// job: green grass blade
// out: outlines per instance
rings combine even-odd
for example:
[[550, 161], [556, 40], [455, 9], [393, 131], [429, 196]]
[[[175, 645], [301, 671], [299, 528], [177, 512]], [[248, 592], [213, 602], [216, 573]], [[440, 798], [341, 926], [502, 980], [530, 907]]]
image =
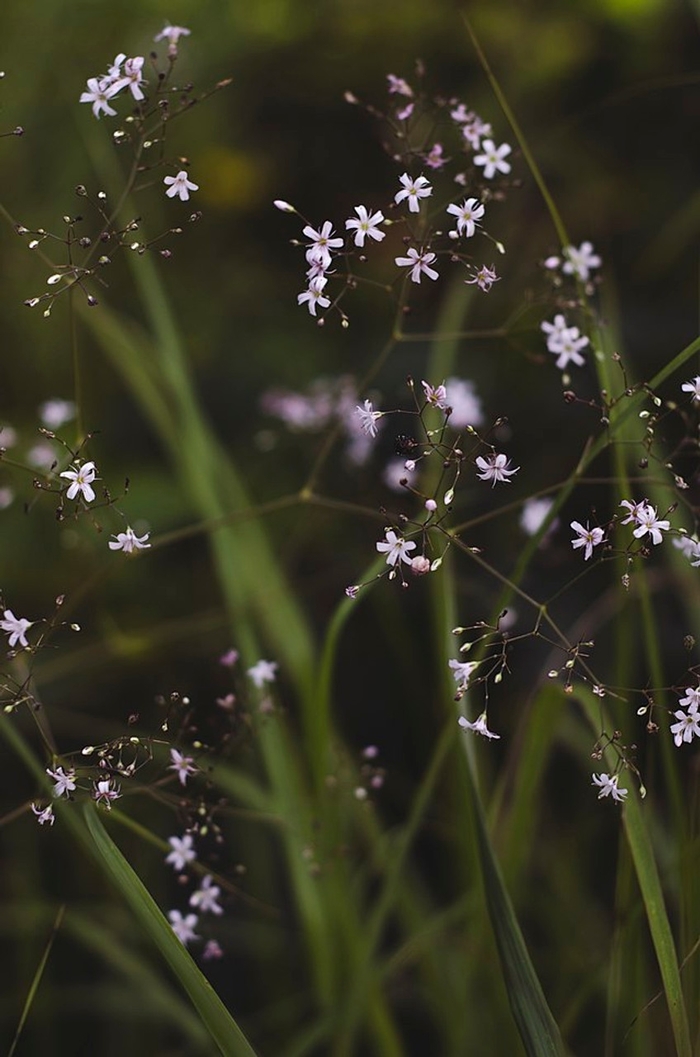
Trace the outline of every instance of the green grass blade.
[[59, 908], [50, 934], [32, 980], [12, 1043], [6, 1057], [13, 1057], [32, 1005], [40, 984], [53, 944], [60, 927], [65, 911], [65, 904]]
[[212, 987], [175, 934], [143, 883], [106, 832], [93, 805], [84, 805], [83, 814], [97, 856], [106, 872], [127, 902], [139, 923], [161, 953], [188, 994], [223, 1057], [256, 1057], [255, 1051]]

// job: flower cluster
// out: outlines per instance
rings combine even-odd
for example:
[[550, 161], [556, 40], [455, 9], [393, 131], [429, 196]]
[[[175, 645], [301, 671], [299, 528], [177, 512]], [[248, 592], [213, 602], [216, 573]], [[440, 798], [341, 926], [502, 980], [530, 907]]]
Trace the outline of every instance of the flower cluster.
[[563, 248], [561, 257], [557, 256], [550, 256], [543, 262], [546, 269], [553, 271], [560, 271], [565, 275], [570, 276], [584, 283], [589, 281], [592, 271], [601, 267], [602, 261], [599, 255], [594, 252], [594, 247], [590, 241], [584, 241], [578, 248], [572, 245]]
[[543, 321], [540, 327], [547, 336], [546, 342], [548, 350], [557, 357], [556, 366], [561, 370], [565, 370], [570, 362], [577, 366], [583, 366], [585, 361], [581, 351], [589, 344], [589, 340], [585, 335], [581, 335], [578, 326], [569, 326], [563, 314], [556, 314], [553, 322]]
[[700, 688], [687, 688], [685, 697], [679, 700], [680, 708], [672, 714], [678, 722], [671, 724], [670, 728], [676, 746], [680, 747], [683, 743], [690, 743], [694, 737], [700, 738]]

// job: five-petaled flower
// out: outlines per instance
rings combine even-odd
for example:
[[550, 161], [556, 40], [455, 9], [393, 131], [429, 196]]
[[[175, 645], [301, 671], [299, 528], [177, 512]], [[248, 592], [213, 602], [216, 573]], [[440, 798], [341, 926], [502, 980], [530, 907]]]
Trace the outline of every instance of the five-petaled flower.
[[418, 213], [420, 209], [420, 199], [428, 197], [432, 194], [433, 189], [426, 177], [422, 175], [415, 178], [411, 177], [408, 173], [404, 173], [399, 179], [402, 185], [402, 189], [394, 195], [396, 204], [400, 204], [404, 199], [408, 200], [409, 211]]
[[585, 283], [589, 278], [591, 269], [600, 267], [602, 263], [601, 258], [593, 252], [593, 244], [589, 241], [584, 241], [580, 247], [568, 246], [563, 249], [565, 260], [562, 266], [563, 273], [574, 275]]
[[382, 416], [382, 412], [373, 410], [372, 402], [367, 398], [364, 403], [364, 407], [356, 406], [355, 413], [359, 420], [361, 427], [365, 434], [371, 437], [375, 437], [378, 431], [377, 422]]
[[492, 139], [484, 139], [482, 146], [483, 153], [475, 156], [473, 160], [475, 165], [483, 166], [484, 170], [483, 174], [485, 179], [492, 179], [498, 171], [506, 174], [511, 171], [511, 165], [504, 160], [512, 151], [510, 144], [504, 143], [497, 147]]
[[181, 784], [185, 786], [188, 777], [198, 772], [198, 768], [194, 764], [194, 759], [181, 753], [175, 748], [170, 748], [171, 763], [167, 769], [176, 771]]
[[108, 101], [120, 90], [115, 84], [104, 78], [89, 78], [87, 82], [87, 91], [82, 92], [79, 102], [84, 103], [91, 103], [93, 115], [99, 119], [101, 112], [113, 117], [118, 112], [109, 105]]
[[0, 623], [0, 629], [9, 635], [9, 647], [12, 649], [16, 647], [19, 642], [20, 647], [27, 648], [29, 644], [26, 637], [26, 632], [33, 623], [23, 618], [16, 618], [12, 610], [6, 609], [3, 613], [3, 619]]
[[656, 509], [650, 505], [645, 503], [641, 507], [635, 514], [635, 518], [637, 525], [633, 532], [634, 538], [640, 538], [647, 533], [651, 536], [653, 544], [658, 546], [662, 541], [662, 532], [670, 530], [670, 522], [667, 520], [658, 520]]
[[202, 880], [200, 888], [190, 896], [189, 905], [196, 908], [202, 913], [212, 913], [216, 915], [223, 915], [223, 908], [218, 904], [217, 900], [220, 894], [220, 887], [213, 884], [213, 879], [211, 875], [206, 875]]
[[[297, 300], [299, 305], [307, 302], [308, 311], [311, 315], [316, 316], [316, 310], [318, 306], [323, 309], [329, 307], [331, 303], [330, 299], [323, 294], [323, 289], [328, 281], [322, 273], [311, 278], [307, 290], [298, 295]], [[321, 267], [319, 262], [315, 262], [318, 267]]]
[[303, 228], [303, 235], [312, 240], [306, 251], [306, 258], [309, 263], [319, 263], [324, 270], [330, 266], [331, 260], [331, 250], [343, 247], [343, 238], [333, 237], [333, 229], [331, 221], [326, 220], [323, 224], [319, 232], [308, 225]]
[[696, 712], [700, 710], [700, 688], [686, 688], [686, 697], [680, 700], [680, 705], [692, 712]]
[[478, 456], [476, 459], [476, 464], [479, 470], [478, 477], [482, 480], [492, 480], [492, 488], [499, 481], [509, 483], [508, 478], [518, 472], [519, 467], [510, 469], [510, 461], [505, 454], [492, 452], [488, 457]]
[[489, 292], [492, 286], [495, 282], [500, 281], [500, 277], [496, 273], [494, 265], [488, 266], [484, 264], [480, 268], [475, 268], [471, 278], [463, 280], [468, 285], [477, 285], [483, 292]]
[[370, 214], [364, 205], [354, 207], [357, 214], [357, 218], [352, 217], [346, 220], [346, 230], [355, 230], [354, 244], [359, 247], [364, 247], [364, 241], [367, 236], [376, 241], [382, 241], [387, 234], [378, 227], [384, 220], [383, 212], [379, 211]]
[[178, 909], [173, 909], [168, 912], [168, 918], [171, 924], [173, 931], [182, 944], [186, 946], [191, 941], [198, 940], [202, 938], [196, 934], [194, 930], [198, 922], [198, 917], [194, 914], [188, 914], [184, 917]]
[[456, 232], [450, 232], [451, 235], [463, 235], [466, 237], [472, 237], [475, 233], [477, 223], [483, 218], [485, 210], [483, 205], [475, 198], [468, 198], [461, 205], [453, 204], [447, 207], [448, 214], [454, 215], [457, 219], [457, 227]]
[[446, 387], [444, 383], [435, 387], [431, 386], [427, 381], [423, 380], [422, 385], [427, 403], [442, 410], [447, 410], [449, 403]]
[[166, 863], [171, 864], [177, 872], [184, 870], [188, 864], [196, 859], [197, 855], [194, 845], [194, 841], [191, 834], [185, 833], [182, 838], [175, 836], [167, 838], [172, 850], [166, 857]]
[[95, 494], [92, 485], [96, 478], [96, 470], [94, 462], [90, 461], [84, 463], [75, 469], [61, 472], [60, 476], [71, 481], [66, 493], [66, 498], [70, 501], [74, 500], [80, 493], [85, 501], [89, 503], [95, 500]]
[[59, 797], [64, 796], [68, 797], [70, 793], [76, 789], [75, 771], [71, 769], [66, 772], [60, 765], [54, 770], [46, 769], [46, 773], [54, 780], [53, 797]]
[[407, 541], [400, 537], [391, 529], [385, 529], [385, 540], [376, 543], [376, 548], [378, 552], [386, 554], [386, 564], [394, 566], [400, 561], [410, 564], [412, 560], [409, 553], [417, 547], [415, 541]]
[[190, 191], [197, 191], [200, 186], [189, 180], [187, 171], [181, 169], [175, 177], [171, 176], [167, 176], [163, 179], [163, 183], [167, 186], [166, 195], [171, 198], [178, 196], [182, 202], [189, 200], [190, 195]]
[[585, 546], [584, 560], [588, 560], [591, 556], [594, 548], [604, 541], [604, 530], [598, 527], [590, 528], [587, 523], [585, 527], [577, 521], [572, 521], [569, 526], [577, 533], [577, 537], [571, 541], [574, 550]]
[[618, 788], [618, 776], [605, 773], [592, 774], [592, 783], [599, 788], [598, 799], [610, 796], [614, 801], [623, 802], [627, 796], [628, 792], [627, 788]]
[[275, 682], [278, 663], [265, 660], [260, 660], [252, 667], [247, 670], [248, 675], [258, 689], [261, 689], [265, 684]]
[[413, 248], [408, 248], [406, 257], [399, 257], [395, 258], [396, 265], [400, 267], [411, 267], [411, 278], [414, 283], [421, 283], [421, 273], [427, 275], [431, 280], [435, 280], [439, 278], [439, 273], [429, 266], [436, 258], [436, 254], [432, 252], [420, 252]]
[[487, 726], [487, 717], [485, 712], [479, 716], [475, 722], [470, 722], [463, 716], [458, 716], [458, 723], [463, 730], [469, 730], [481, 735], [489, 739], [500, 739], [501, 736], [489, 730]]

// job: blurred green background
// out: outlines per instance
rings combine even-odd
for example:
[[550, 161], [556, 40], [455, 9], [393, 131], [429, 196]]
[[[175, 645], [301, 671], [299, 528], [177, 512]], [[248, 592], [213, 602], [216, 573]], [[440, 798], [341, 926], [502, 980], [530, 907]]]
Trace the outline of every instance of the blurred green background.
[[[669, 0], [476, 0], [472, 3], [266, 0], [257, 3], [72, 0], [7, 1], [0, 12], [2, 131], [23, 125], [23, 138], [2, 140], [2, 205], [19, 224], [60, 232], [63, 214], [77, 212], [74, 186], [102, 187], [112, 124], [77, 103], [87, 78], [103, 71], [117, 52], [146, 55], [165, 20], [193, 31], [181, 44], [176, 76], [202, 90], [228, 76], [233, 83], [172, 126], [167, 150], [189, 158], [202, 220], [171, 241], [173, 260], [156, 262], [182, 335], [198, 401], [256, 503], [299, 490], [322, 440], [288, 432], [260, 408], [261, 395], [274, 386], [304, 391], [319, 377], [363, 376], [389, 335], [393, 309], [379, 294], [358, 291], [348, 305], [351, 326], [318, 328], [295, 299], [303, 284], [296, 220], [271, 208], [275, 197], [291, 201], [315, 224], [332, 217], [337, 228], [357, 202], [389, 200], [398, 174], [370, 117], [342, 99], [346, 89], [368, 101], [383, 102], [387, 72], [410, 79], [420, 57], [434, 93], [462, 98], [494, 126], [496, 141], [514, 141], [468, 39], [462, 16], [468, 14], [577, 244], [590, 238], [606, 263], [602, 309], [636, 378], [647, 377], [698, 334], [698, 7]], [[32, 489], [32, 473], [7, 465], [0, 477], [17, 497], [0, 515], [3, 528], [2, 589], [6, 604], [30, 618], [51, 612], [54, 597], [86, 589], [70, 611], [84, 629], [38, 663], [38, 686], [64, 749], [120, 731], [132, 712], [152, 727], [159, 722], [157, 694], [186, 693], [205, 714], [229, 687], [217, 659], [242, 633], [231, 625], [205, 533], [192, 534], [134, 563], [110, 561], [105, 539], [122, 526], [105, 515], [101, 535], [85, 521], [57, 525], [51, 505]], [[554, 786], [569, 789], [572, 768], [582, 791], [549, 806], [540, 822], [543, 842], [529, 884], [546, 874], [545, 896], [524, 884], [521, 908], [553, 1007], [566, 1013], [573, 1053], [601, 1054], [599, 981], [568, 1005], [567, 972], [592, 981], [605, 962], [613, 894], [614, 856], [581, 878], [577, 844], [615, 843], [615, 818], [591, 819], [584, 742], [573, 735], [551, 763]], [[389, 824], [405, 815], [434, 729], [434, 655], [425, 600], [417, 589], [408, 599], [382, 584], [342, 644], [334, 715], [352, 751], [377, 741], [389, 774], [380, 809]], [[567, 408], [537, 327], [548, 309], [535, 305], [505, 340], [460, 343], [454, 373], [475, 381], [488, 418], [509, 416], [515, 462], [525, 468], [508, 498], [521, 498], [566, 477], [594, 420]], [[98, 1039], [101, 1054], [199, 1052], [169, 1020], [167, 990], [140, 1015], [136, 969], [104, 965], [103, 953], [80, 940], [78, 916], [72, 931], [58, 941], [48, 990], [17, 1051], [25, 1054], [83, 1052]], [[122, 505], [135, 527], [146, 522], [156, 538], [202, 519], [157, 431], [88, 325], [80, 325], [84, 425], [96, 433], [89, 452], [115, 494], [128, 476], [131, 488]], [[64, 852], [59, 826], [46, 835], [27, 816], [3, 827], [2, 939], [13, 984], [0, 1001], [4, 1033], [11, 1038], [55, 899], [85, 900], [86, 930], [129, 931], [127, 912], [107, 900], [99, 878]], [[46, 270], [7, 223], [0, 239], [2, 277], [0, 418], [19, 435], [7, 458], [22, 463], [37, 440], [38, 404], [54, 396], [73, 397], [66, 313], [58, 305], [49, 321], [21, 304], [44, 289]], [[285, 882], [253, 869], [244, 886], [276, 909], [259, 917], [237, 905], [223, 929], [233, 954], [211, 970], [215, 984], [247, 1022], [266, 1054], [281, 1054], [288, 1023], [311, 1015], [286, 986], [297, 970], [296, 924]], [[344, 589], [370, 561], [382, 524], [321, 510], [293, 508], [265, 519], [274, 549], [319, 640]], [[495, 327], [539, 291], [538, 261], [559, 248], [543, 203], [521, 157], [516, 155], [513, 174], [523, 182], [501, 206], [490, 229], [506, 243], [501, 283], [476, 306], [469, 325]], [[392, 446], [388, 432], [373, 462], [353, 469], [337, 451], [323, 473], [320, 492], [376, 509], [396, 502], [380, 476]], [[388, 407], [405, 402], [405, 376], [424, 377], [428, 342], [400, 346], [372, 384]], [[138, 329], [149, 321], [133, 277], [140, 260], [116, 260], [100, 300]], [[453, 898], [448, 833], [426, 833], [416, 859], [435, 900]], [[187, 217], [191, 208], [166, 200], [157, 186], [135, 200], [150, 236]], [[545, 595], [570, 577], [568, 533], [560, 531], [536, 569], [536, 590]], [[458, 571], [461, 624], [486, 617], [499, 586]], [[131, 853], [164, 907], [172, 897], [158, 851], [136, 844]], [[406, 1004], [406, 1053], [438, 1052], [425, 1015]], [[20, 765], [9, 761], [2, 793], [5, 813], [37, 791]], [[521, 540], [508, 519], [475, 540], [512, 560]], [[511, 694], [522, 703], [545, 655], [534, 650], [514, 673]], [[421, 297], [415, 329], [433, 326], [446, 283]], [[589, 583], [562, 612], [572, 621], [598, 589]], [[165, 837], [173, 824], [148, 805], [143, 820]], [[484, 1015], [488, 1053], [500, 1054], [497, 1029]], [[497, 729], [513, 730], [518, 716], [503, 706]], [[649, 1052], [665, 1054], [663, 1020]], [[587, 914], [575, 920], [580, 886], [587, 891]], [[233, 870], [240, 857], [229, 848], [221, 869]], [[292, 691], [284, 702], [294, 726], [297, 706]], [[242, 738], [244, 762], [253, 768], [254, 749]], [[281, 866], [271, 848], [258, 861]]]

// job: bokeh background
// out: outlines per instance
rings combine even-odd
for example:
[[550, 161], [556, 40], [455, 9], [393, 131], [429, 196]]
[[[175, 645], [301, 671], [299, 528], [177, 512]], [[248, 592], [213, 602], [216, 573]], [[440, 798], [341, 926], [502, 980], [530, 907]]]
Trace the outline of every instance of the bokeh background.
[[[347, 306], [351, 325], [317, 327], [295, 300], [303, 285], [296, 219], [271, 208], [275, 197], [288, 200], [313, 222], [341, 221], [359, 201], [384, 202], [393, 196], [397, 173], [370, 115], [344, 101], [344, 91], [383, 104], [387, 72], [411, 79], [418, 58], [434, 93], [461, 98], [494, 125], [496, 141], [514, 141], [464, 28], [469, 16], [576, 243], [590, 238], [606, 263], [601, 310], [634, 377], [647, 378], [698, 334], [698, 4], [656, 0], [478, 0], [466, 4], [354, 0], [169, 3], [89, 0], [7, 1], [0, 12], [2, 131], [21, 125], [26, 135], [2, 140], [2, 205], [15, 222], [60, 232], [63, 215], [77, 212], [76, 184], [97, 189], [123, 160], [111, 150], [109, 118], [96, 122], [77, 97], [118, 52], [146, 55], [165, 20], [189, 27], [176, 72], [202, 90], [226, 77], [233, 82], [171, 128], [168, 151], [189, 158], [202, 219], [172, 241], [173, 260], [156, 262], [184, 342], [197, 401], [255, 503], [293, 494], [303, 483], [323, 438], [290, 432], [261, 409], [262, 395], [274, 387], [305, 391], [316, 379], [364, 375], [389, 335], [393, 312], [382, 293], [359, 291]], [[22, 615], [48, 614], [57, 595], [66, 593], [82, 633], [64, 636], [38, 666], [38, 687], [64, 749], [115, 735], [132, 712], [153, 728], [162, 716], [155, 697], [177, 691], [205, 709], [230, 688], [217, 658], [238, 640], [222, 597], [206, 533], [190, 533], [137, 562], [108, 563], [105, 537], [121, 527], [117, 520], [57, 525], [50, 502], [36, 496], [26, 454], [37, 441], [37, 408], [46, 398], [74, 396], [67, 317], [59, 305], [48, 321], [21, 303], [44, 290], [45, 268], [7, 222], [1, 234], [0, 419], [18, 434], [0, 478], [16, 497], [2, 512], [2, 597]], [[47, 909], [65, 897], [93, 911], [58, 943], [46, 987], [17, 1052], [81, 1052], [98, 1042], [101, 1053], [202, 1053], [170, 1023], [155, 961], [137, 951], [134, 964], [107, 967], [94, 940], [98, 907], [106, 932], [130, 929], [127, 915], [83, 860], [75, 862], [57, 830], [47, 835], [26, 815], [3, 826], [3, 959], [13, 983], [0, 1000], [4, 1031], [10, 1039], [49, 919]], [[553, 756], [548, 781], [558, 792], [533, 830], [537, 862], [517, 897], [551, 1003], [566, 1019], [573, 1053], [601, 1054], [601, 990], [614, 895], [615, 819], [592, 818], [583, 739], [571, 729]], [[454, 373], [474, 381], [488, 417], [508, 416], [510, 449], [524, 469], [508, 498], [520, 498], [565, 478], [596, 418], [566, 406], [539, 333], [540, 260], [558, 248], [552, 224], [522, 157], [516, 152], [513, 174], [522, 182], [498, 208], [497, 233], [506, 245], [501, 282], [474, 307], [469, 326], [498, 327], [518, 308], [522, 318], [504, 339], [459, 343]], [[335, 718], [351, 755], [370, 742], [380, 745], [388, 777], [378, 812], [388, 826], [402, 819], [423, 769], [434, 728], [434, 650], [425, 600], [417, 590], [408, 599], [384, 584], [374, 592], [343, 642], [336, 680]], [[234, 953], [212, 969], [212, 979], [268, 1054], [281, 1054], [289, 1023], [313, 1019], [312, 1003], [294, 1006], [287, 983], [297, 970], [296, 927], [281, 865], [270, 848], [255, 856], [256, 827], [248, 824], [241, 854], [227, 846], [221, 869], [249, 868], [244, 888], [277, 910], [257, 918], [241, 900], [224, 932]], [[146, 412], [88, 325], [80, 324], [84, 424], [95, 433], [90, 453], [116, 491], [127, 476], [131, 485], [122, 507], [157, 538], [202, 519], [180, 477], [175, 445], [167, 451]], [[341, 593], [370, 562], [381, 524], [340, 512], [293, 507], [265, 518], [265, 530], [319, 641]], [[388, 431], [365, 467], [349, 465], [340, 448], [327, 463], [318, 491], [376, 510], [397, 501], [381, 478], [393, 445]], [[385, 407], [406, 403], [405, 375], [424, 376], [428, 341], [400, 345], [371, 385]], [[436, 823], [418, 845], [417, 867], [437, 902], [454, 898], [449, 838]], [[140, 261], [118, 260], [100, 299], [139, 331], [150, 319], [133, 273]], [[457, 572], [461, 624], [486, 618], [499, 587], [467, 568]], [[531, 585], [544, 596], [571, 577], [568, 532], [560, 530], [543, 554]], [[151, 234], [187, 218], [190, 208], [168, 201], [157, 187], [144, 190], [135, 203]], [[523, 540], [512, 515], [476, 534], [473, 543], [490, 546], [506, 572]], [[164, 907], [172, 897], [160, 852], [128, 841], [127, 846]], [[405, 1053], [439, 1052], [427, 1018], [406, 1003]], [[542, 673], [546, 650], [519, 655], [509, 692], [518, 703]], [[22, 766], [9, 760], [3, 781], [3, 814], [37, 792]], [[421, 293], [415, 328], [432, 329], [449, 283]], [[562, 605], [562, 618], [571, 625], [598, 592], [591, 582]], [[167, 837], [169, 821], [147, 804], [141, 819]], [[497, 1025], [484, 1014], [488, 1053], [502, 1053]], [[137, 972], [149, 973], [152, 1001], [142, 1016]], [[502, 698], [498, 729], [514, 731], [518, 717]], [[593, 981], [569, 1003], [567, 973]], [[581, 884], [587, 889], [586, 915], [578, 922], [573, 907]], [[648, 1052], [665, 1053], [662, 1014]], [[242, 737], [243, 766], [255, 767], [255, 747]], [[292, 689], [283, 701], [292, 727], [297, 720]], [[575, 853], [580, 842], [594, 851], [586, 864]], [[277, 879], [262, 875], [265, 861], [281, 871]]]

